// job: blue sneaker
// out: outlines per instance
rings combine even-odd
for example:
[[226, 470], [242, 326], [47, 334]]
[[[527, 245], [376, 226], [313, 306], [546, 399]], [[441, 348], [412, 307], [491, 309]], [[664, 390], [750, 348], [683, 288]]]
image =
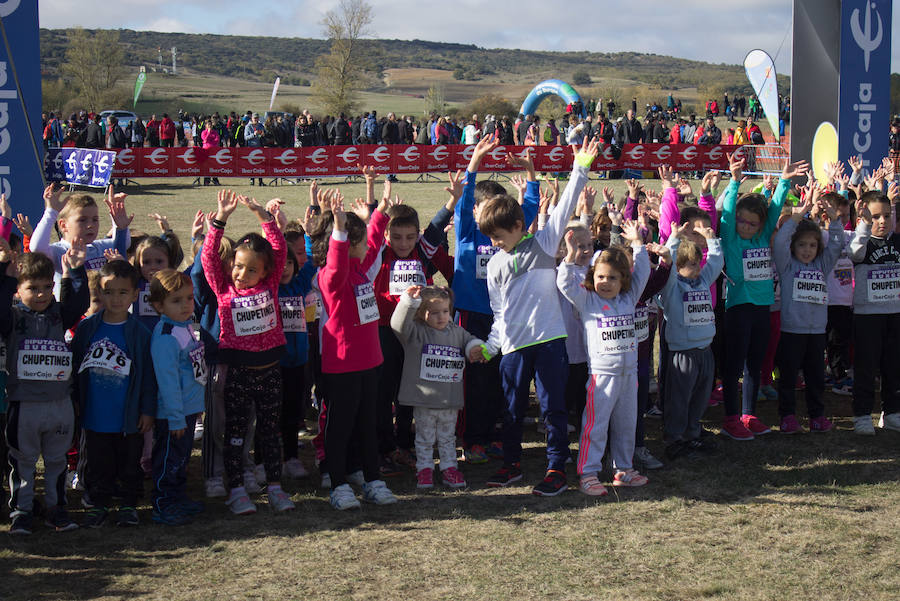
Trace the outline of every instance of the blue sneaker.
[[776, 390], [773, 386], [769, 385], [760, 386], [759, 390], [758, 399], [760, 401], [774, 401], [778, 399], [778, 394]]
[[157, 523], [173, 526], [184, 525], [191, 522], [191, 516], [184, 512], [179, 505], [174, 504], [159, 510], [152, 511], [152, 520]]
[[848, 377], [841, 380], [835, 382], [832, 387], [832, 392], [838, 395], [845, 396], [851, 396], [853, 393], [853, 379]]
[[177, 501], [176, 504], [183, 512], [191, 516], [204, 512], [205, 506], [202, 502], [195, 501], [186, 497]]

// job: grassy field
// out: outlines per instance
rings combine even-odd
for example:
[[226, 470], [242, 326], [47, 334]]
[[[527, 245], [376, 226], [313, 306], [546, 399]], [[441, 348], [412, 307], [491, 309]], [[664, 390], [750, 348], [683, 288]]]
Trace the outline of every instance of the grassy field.
[[[896, 530], [900, 520], [900, 433], [880, 431], [872, 438], [854, 436], [849, 398], [828, 395], [825, 409], [838, 428], [825, 435], [782, 436], [776, 432], [751, 442], [721, 441], [718, 455], [680, 461], [650, 473], [651, 482], [641, 489], [610, 489], [610, 496], [595, 500], [573, 490], [553, 499], [542, 499], [529, 494], [545, 468], [543, 438], [528, 426], [523, 461], [525, 481], [512, 489], [486, 489], [484, 483], [498, 465], [460, 466], [470, 485], [466, 491], [417, 493], [412, 471], [387, 482], [400, 497], [398, 505], [341, 513], [332, 510], [314, 472], [312, 479], [285, 483], [298, 508], [288, 515], [271, 515], [262, 501], [258, 515], [237, 519], [217, 500], [191, 525], [174, 529], [150, 524], [147, 504], [141, 507], [142, 527], [125, 531], [110, 525], [100, 530], [54, 534], [41, 526], [30, 538], [7, 538], [0, 543], [0, 599], [155, 599], [177, 601], [216, 599], [485, 599], [645, 599], [649, 600], [728, 599], [890, 600], [900, 597]], [[213, 209], [214, 188], [190, 188], [188, 179], [164, 184], [144, 179], [141, 189], [129, 189], [136, 227], [153, 231], [149, 211], [166, 213], [178, 233], [187, 240], [190, 217], [198, 208]], [[399, 183], [393, 188], [427, 219], [444, 199], [443, 183]], [[300, 211], [307, 198], [307, 186], [252, 189], [244, 179], [224, 182], [263, 201], [277, 195], [286, 200], [289, 215]], [[660, 422], [647, 419], [647, 444], [651, 451], [662, 457]], [[229, 232], [237, 234], [256, 227], [252, 215], [242, 210], [229, 221]], [[198, 449], [188, 475], [191, 495], [203, 498]], [[716, 431], [723, 411], [714, 407], [707, 412], [705, 426]], [[777, 406], [761, 402], [760, 417], [776, 424]], [[341, 188], [348, 198], [362, 194], [363, 186], [356, 184]], [[312, 467], [309, 435], [300, 456]], [[80, 493], [72, 493], [69, 506], [78, 507]]]

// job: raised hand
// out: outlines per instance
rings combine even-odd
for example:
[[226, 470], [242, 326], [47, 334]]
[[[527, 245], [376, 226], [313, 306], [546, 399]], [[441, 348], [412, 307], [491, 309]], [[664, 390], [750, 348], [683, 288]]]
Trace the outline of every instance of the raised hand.
[[622, 225], [623, 233], [623, 239], [632, 243], [641, 243], [642, 240], [638, 223], [634, 221], [627, 221]]
[[565, 260], [568, 263], [575, 263], [577, 259], [579, 252], [574, 230], [568, 230], [564, 236], [564, 241], [567, 249]]
[[805, 175], [810, 169], [810, 164], [806, 161], [798, 161], [798, 162], [786, 164], [781, 174], [781, 178], [787, 180], [796, 177]]
[[621, 212], [618, 208], [613, 205], [607, 206], [608, 216], [611, 221], [611, 226], [621, 226], [623, 222], [623, 216]]
[[64, 207], [68, 199], [61, 199], [63, 188], [60, 184], [55, 183], [51, 183], [44, 189], [43, 196], [45, 203], [45, 207], [60, 212]]
[[309, 191], [310, 201], [310, 206], [319, 206], [318, 190], [319, 186], [318, 181], [319, 180], [313, 179], [310, 185]]
[[638, 180], [630, 179], [626, 180], [626, 184], [628, 191], [628, 197], [637, 200], [639, 194], [643, 188], [643, 186]]
[[593, 214], [593, 210], [596, 196], [596, 189], [590, 186], [586, 186], [582, 191], [582, 195], [584, 210], [585, 214]]
[[679, 195], [684, 196], [692, 195], [693, 191], [690, 184], [687, 180], [683, 178], [679, 178], [677, 181], [678, 184], [677, 189]]
[[86, 257], [86, 248], [84, 242], [80, 240], [75, 240], [68, 250], [62, 255], [61, 259], [62, 265], [68, 269], [66, 270], [75, 270], [84, 265]]
[[671, 224], [671, 232], [670, 236], [684, 239], [687, 234], [693, 232], [693, 224], [689, 221], [681, 225], [673, 221]]
[[715, 231], [709, 226], [702, 225], [699, 227], [694, 227], [694, 231], [698, 233], [708, 240], [715, 239], [716, 235]]
[[152, 213], [147, 216], [156, 221], [160, 229], [163, 234], [171, 229], [166, 216], [162, 215], [158, 213]]
[[110, 217], [118, 230], [127, 229], [134, 218], [134, 214], [128, 215], [125, 206], [125, 199], [127, 195], [123, 193], [114, 194], [112, 184], [108, 188], [108, 194], [105, 198], [105, 202], [109, 210]]
[[452, 172], [448, 172], [449, 185], [443, 189], [450, 194], [452, 201], [454, 205], [461, 198], [465, 184], [465, 175], [462, 170], [458, 170], [455, 174]]
[[362, 174], [369, 183], [369, 181], [373, 182], [377, 179], [378, 175], [376, 172], [375, 167], [371, 165], [367, 166], [362, 165], [358, 163], [357, 166]]
[[241, 195], [236, 198], [238, 202], [246, 207], [255, 214], [261, 223], [265, 223], [273, 219], [273, 218], [260, 203], [253, 198]]
[[819, 211], [825, 214], [829, 223], [835, 221], [838, 217], [836, 209], [832, 203], [827, 201], [820, 197], [817, 200], [817, 204], [819, 208]]
[[218, 210], [215, 219], [224, 223], [236, 209], [238, 205], [238, 196], [232, 190], [220, 189], [217, 194], [217, 202]]
[[12, 209], [7, 200], [5, 192], [4, 194], [0, 194], [0, 216], [12, 220]]
[[485, 137], [478, 142], [473, 150], [469, 165], [467, 170], [471, 173], [477, 172], [481, 162], [485, 156], [494, 150], [499, 146], [499, 142], [487, 137]]
[[511, 184], [518, 192], [520, 198], [524, 198], [524, 195], [526, 187], [526, 180], [519, 175], [515, 175], [509, 179]]
[[341, 232], [346, 231], [346, 215], [343, 208], [343, 203], [341, 197], [329, 198], [329, 205], [333, 215], [334, 223], [334, 229]]
[[285, 203], [282, 199], [274, 198], [267, 202], [265, 209], [274, 218], [279, 230], [284, 231], [284, 230], [288, 223], [288, 216], [282, 211], [282, 207]]
[[713, 174], [718, 174], [718, 171], [707, 171], [703, 176], [701, 180], [700, 188], [700, 192], [703, 197], [711, 194]]
[[725, 155], [729, 162], [729, 170], [734, 181], [741, 181], [742, 172], [745, 164], [745, 158], [736, 158], [734, 153]]
[[419, 298], [421, 290], [424, 288], [418, 285], [414, 285], [409, 287], [406, 291], [407, 295], [411, 298], [416, 299], [414, 298]]
[[192, 222], [191, 231], [191, 236], [192, 240], [196, 240], [200, 238], [204, 233], [205, 219], [205, 215], [202, 210], [198, 210]]
[[29, 237], [33, 234], [33, 229], [27, 216], [19, 212], [13, 221], [23, 235]]
[[117, 260], [124, 260], [124, 258], [119, 252], [119, 251], [114, 248], [109, 248], [104, 251], [103, 255], [107, 262], [111, 262]]
[[[669, 165], [663, 165], [658, 168], [658, 174], [661, 181], [664, 189], [670, 188], [674, 188], [674, 176], [672, 167]], [[636, 198], [633, 195], [632, 198]], [[629, 188], [630, 191], [630, 185]]]
[[369, 211], [368, 206], [364, 199], [360, 198], [356, 198], [350, 205], [351, 211], [358, 217], [365, 222], [369, 220]]
[[858, 155], [854, 156], [850, 156], [848, 159], [848, 163], [852, 170], [853, 174], [862, 172], [863, 168], [863, 164], [861, 156]]
[[866, 203], [860, 198], [858, 198], [855, 205], [856, 213], [858, 218], [862, 220], [869, 225], [873, 224], [872, 223], [872, 217]]
[[900, 193], [900, 186], [897, 182], [892, 180], [888, 186], [887, 195], [893, 204]]

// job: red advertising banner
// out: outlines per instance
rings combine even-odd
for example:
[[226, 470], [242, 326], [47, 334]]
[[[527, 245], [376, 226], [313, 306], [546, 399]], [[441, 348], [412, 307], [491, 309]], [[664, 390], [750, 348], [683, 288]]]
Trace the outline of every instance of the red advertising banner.
[[[359, 175], [359, 165], [373, 166], [378, 174], [413, 174], [454, 171], [467, 168], [475, 146], [467, 145], [358, 145], [294, 148], [232, 148], [202, 149], [195, 147], [171, 148], [132, 148], [119, 150], [112, 177], [310, 177]], [[597, 171], [632, 169], [637, 170], [653, 170], [664, 164], [672, 166], [675, 171], [693, 171], [728, 168], [727, 153], [736, 152], [742, 157], [742, 147], [725, 145], [709, 146], [681, 144], [630, 144], [621, 149], [605, 145], [591, 169]], [[522, 157], [527, 152], [531, 154], [537, 171], [558, 173], [570, 171], [574, 152], [568, 146], [498, 146], [482, 160], [480, 171], [519, 171], [507, 162], [507, 153]]]

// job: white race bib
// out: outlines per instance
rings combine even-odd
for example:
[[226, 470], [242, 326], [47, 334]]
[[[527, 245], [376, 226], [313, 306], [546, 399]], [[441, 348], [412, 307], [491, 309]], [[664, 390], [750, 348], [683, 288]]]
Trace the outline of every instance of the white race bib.
[[846, 254], [847, 253], [842, 253], [841, 257], [837, 261], [833, 270], [833, 275], [836, 282], [842, 287], [852, 286], [853, 282], [854, 268], [852, 262]]
[[649, 310], [648, 306], [638, 306], [635, 308], [634, 323], [635, 335], [639, 343], [649, 339]]
[[868, 273], [867, 284], [867, 297], [869, 302], [886, 302], [897, 301], [900, 297], [900, 266], [894, 265], [874, 268]]
[[366, 283], [355, 286], [355, 295], [358, 308], [359, 323], [361, 325], [370, 323], [379, 319], [380, 315], [372, 283]]
[[78, 373], [82, 373], [87, 369], [95, 368], [108, 370], [122, 376], [126, 376], [130, 373], [131, 361], [123, 350], [114, 343], [108, 339], [104, 338], [91, 344], [79, 368]]
[[461, 382], [466, 360], [458, 347], [441, 345], [424, 344], [420, 370], [420, 378], [427, 381], [442, 382]]
[[636, 350], [636, 339], [633, 314], [597, 318], [598, 336], [600, 343], [598, 351], [602, 354], [620, 354]]
[[683, 293], [683, 300], [684, 324], [690, 326], [703, 326], [713, 324], [715, 320], [710, 291], [708, 290], [698, 290], [688, 291]]
[[25, 339], [19, 343], [19, 348], [17, 364], [17, 374], [19, 379], [28, 380], [59, 381], [65, 381], [70, 378], [72, 370], [72, 354], [64, 342], [55, 340], [33, 339]]
[[823, 273], [818, 270], [800, 270], [794, 277], [792, 296], [794, 301], [816, 304], [827, 304], [827, 287]]
[[150, 292], [150, 288], [149, 283], [145, 283], [140, 286], [138, 301], [138, 316], [147, 316], [158, 317], [158, 312], [154, 309], [149, 300]]
[[480, 245], [477, 247], [476, 262], [476, 279], [487, 279], [487, 265], [490, 260], [499, 250], [497, 247], [486, 245]]
[[421, 262], [417, 260], [395, 260], [392, 266], [389, 275], [389, 295], [396, 296], [402, 295], [410, 286], [425, 286], [427, 283]]
[[236, 336], [247, 336], [259, 334], [275, 329], [277, 322], [275, 304], [271, 293], [268, 290], [257, 294], [248, 296], [236, 296], [231, 301], [231, 311], [233, 324]]
[[312, 290], [305, 298], [306, 307], [315, 306], [315, 315], [314, 319], [320, 319], [322, 314], [322, 304], [321, 297], [316, 290]]
[[772, 276], [771, 261], [771, 253], [769, 247], [759, 248], [745, 249], [742, 254], [743, 274], [744, 281], [763, 281], [770, 280]]
[[284, 332], [301, 332], [305, 333], [307, 329], [305, 311], [305, 303], [303, 297], [295, 296], [279, 297], [279, 304], [281, 312], [283, 328]]
[[85, 267], [87, 271], [94, 271], [99, 270], [108, 262], [104, 255], [100, 255], [102, 256], [92, 258], [85, 261]]
[[195, 381], [204, 386], [207, 384], [207, 365], [205, 359], [205, 346], [202, 344], [189, 353], [190, 361], [191, 359], [192, 369]]

